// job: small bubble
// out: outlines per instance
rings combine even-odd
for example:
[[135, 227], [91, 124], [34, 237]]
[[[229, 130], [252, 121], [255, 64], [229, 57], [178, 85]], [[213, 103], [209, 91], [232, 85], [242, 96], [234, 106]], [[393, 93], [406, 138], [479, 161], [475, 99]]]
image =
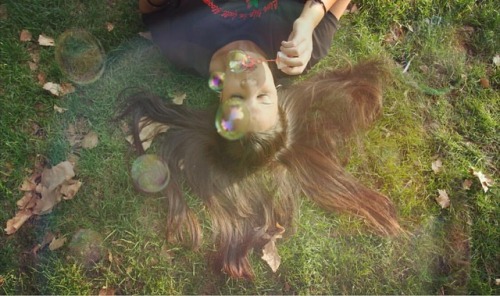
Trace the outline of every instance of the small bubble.
[[147, 193], [153, 193], [158, 192], [165, 188], [168, 184], [170, 177], [170, 172], [166, 163], [157, 156], [153, 154], [146, 154], [137, 158], [132, 164], [131, 173], [134, 184], [138, 189]]
[[252, 62], [250, 57], [243, 51], [239, 50], [234, 50], [228, 53], [228, 67], [232, 73], [240, 73], [246, 70], [251, 70], [254, 66]]
[[105, 55], [104, 50], [99, 41], [91, 34], [84, 30], [78, 29], [66, 30], [57, 40], [55, 51], [55, 58], [62, 72], [72, 81], [78, 84], [87, 84], [97, 81], [104, 71], [105, 65]]
[[222, 91], [223, 87], [224, 80], [225, 76], [225, 73], [216, 71], [210, 74], [210, 76], [208, 82], [209, 87], [214, 91], [218, 92]]
[[249, 112], [246, 106], [242, 100], [237, 98], [230, 98], [222, 103], [219, 108], [216, 114], [215, 124], [218, 132], [221, 136], [229, 140], [235, 140], [243, 137], [248, 130], [249, 126], [250, 119]]

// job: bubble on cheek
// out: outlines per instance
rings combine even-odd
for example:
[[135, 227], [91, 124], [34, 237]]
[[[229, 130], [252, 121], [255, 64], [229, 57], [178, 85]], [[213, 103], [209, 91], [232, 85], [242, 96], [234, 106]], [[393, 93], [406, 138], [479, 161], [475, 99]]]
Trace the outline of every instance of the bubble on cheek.
[[147, 154], [139, 157], [133, 162], [131, 172], [132, 177], [134, 184], [138, 189], [147, 193], [153, 193], [158, 192], [164, 189], [168, 184], [170, 177], [170, 172], [166, 163], [157, 156], [152, 154]]
[[105, 65], [105, 55], [104, 50], [99, 41], [92, 35], [86, 31], [77, 29], [79, 30], [70, 30], [66, 31], [57, 39], [55, 51], [55, 58], [62, 72], [72, 81], [78, 84], [88, 84], [98, 80], [104, 71]]
[[246, 70], [248, 70], [251, 63], [250, 61], [250, 57], [244, 52], [239, 50], [235, 50], [228, 53], [228, 67], [230, 71], [236, 73], [240, 73]]
[[214, 91], [218, 92], [222, 91], [225, 75], [223, 72], [213, 72], [215, 73], [211, 73], [209, 78], [208, 83], [209, 87]]
[[220, 105], [216, 115], [215, 123], [218, 133], [223, 137], [229, 140], [236, 140], [241, 138], [248, 132], [250, 120], [250, 117], [248, 109], [242, 100], [236, 98], [232, 98], [225, 101]]

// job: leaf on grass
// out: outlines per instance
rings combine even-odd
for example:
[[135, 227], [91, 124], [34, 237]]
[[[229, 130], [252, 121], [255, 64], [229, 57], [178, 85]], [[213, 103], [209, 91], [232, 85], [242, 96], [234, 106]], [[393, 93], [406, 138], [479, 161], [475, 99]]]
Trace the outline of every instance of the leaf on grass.
[[482, 87], [483, 88], [490, 88], [490, 82], [488, 78], [484, 77], [480, 79], [480, 84]]
[[439, 159], [435, 160], [437, 161], [432, 162], [431, 166], [434, 173], [436, 174], [440, 172], [442, 168], [442, 161]]
[[272, 235], [269, 235], [270, 239], [268, 243], [265, 244], [262, 250], [263, 254], [261, 258], [268, 264], [273, 272], [277, 271], [279, 267], [281, 262], [281, 258], [278, 252], [276, 244], [276, 239], [282, 238], [282, 234], [286, 231], [283, 227], [277, 223], [276, 226], [278, 231]]
[[[169, 128], [169, 126], [158, 122], [151, 121], [146, 117], [142, 117], [139, 123], [139, 137], [141, 141], [143, 149], [146, 150], [150, 147], [154, 139], [158, 134], [166, 132]], [[134, 140], [131, 134], [125, 138], [130, 144], [134, 145]]]
[[447, 190], [442, 190], [438, 189], [439, 195], [436, 199], [436, 201], [444, 210], [444, 208], [448, 208], [450, 205], [450, 200], [448, 195], [446, 191]]
[[65, 243], [67, 240], [67, 238], [63, 236], [64, 237], [59, 238], [55, 238], [55, 236], [51, 242], [50, 242], [49, 246], [49, 250], [53, 251], [58, 249], [62, 247]]
[[7, 235], [13, 234], [33, 215], [32, 211], [28, 210], [22, 210], [17, 212], [15, 217], [7, 221], [7, 225], [5, 229], [4, 229]]
[[98, 138], [98, 134], [93, 131], [88, 132], [83, 138], [81, 142], [81, 147], [85, 149], [91, 149], [95, 148], [98, 144], [99, 142]]
[[44, 85], [46, 82], [46, 77], [45, 73], [41, 72], [40, 71], [37, 75], [37, 79], [39, 84], [42, 85]]
[[59, 113], [63, 113], [68, 110], [67, 108], [63, 108], [56, 105], [53, 106], [53, 107], [55, 111]]
[[55, 42], [53, 38], [43, 35], [45, 34], [40, 34], [38, 39], [38, 43], [42, 46], [54, 46], [55, 44]]
[[32, 37], [32, 34], [28, 31], [30, 30], [23, 29], [20, 34], [19, 40], [22, 42], [27, 42], [31, 41]]
[[107, 287], [102, 287], [104, 288], [101, 288], [98, 295], [101, 296], [111, 296], [115, 295], [115, 289]]
[[172, 103], [176, 104], [177, 105], [182, 105], [187, 96], [186, 93], [182, 93], [174, 95], [173, 100], [172, 98]]
[[110, 32], [114, 29], [114, 24], [110, 22], [107, 22], [105, 23], [107, 31]]
[[44, 248], [52, 242], [55, 237], [55, 235], [51, 232], [50, 231], [45, 234], [43, 239], [41, 243], [32, 248], [31, 252], [35, 255], [37, 255], [38, 251], [39, 251]]
[[[36, 172], [30, 177], [29, 182], [25, 181], [21, 187], [23, 189], [33, 189], [30, 191], [24, 191], [24, 195], [17, 203], [19, 210], [14, 218], [7, 221], [7, 226], [5, 230], [7, 234], [13, 234], [33, 215], [42, 215], [51, 212], [54, 206], [62, 200], [73, 198], [81, 185], [80, 181], [72, 180], [75, 175], [73, 170], [73, 166], [69, 161], [65, 161], [51, 168], [45, 168], [42, 173]], [[35, 189], [30, 183], [32, 179], [35, 183]]]
[[56, 96], [60, 96], [62, 89], [60, 85], [56, 83], [50, 82], [48, 82], [43, 85], [43, 89], [47, 90], [48, 91], [52, 94]]
[[470, 190], [471, 187], [473, 183], [472, 180], [468, 179], [466, 179], [462, 184], [462, 188], [465, 190]]
[[490, 189], [488, 188], [493, 186], [493, 179], [488, 176], [484, 174], [480, 171], [476, 171], [475, 169], [471, 168], [471, 170], [472, 174], [478, 178], [481, 184], [484, 191], [485, 192], [486, 192]]
[[61, 96], [71, 93], [75, 92], [75, 87], [70, 83], [65, 82], [60, 85], [61, 87]]
[[493, 64], [496, 66], [500, 66], [500, 54], [499, 56], [498, 54], [494, 56], [492, 60], [493, 60]]

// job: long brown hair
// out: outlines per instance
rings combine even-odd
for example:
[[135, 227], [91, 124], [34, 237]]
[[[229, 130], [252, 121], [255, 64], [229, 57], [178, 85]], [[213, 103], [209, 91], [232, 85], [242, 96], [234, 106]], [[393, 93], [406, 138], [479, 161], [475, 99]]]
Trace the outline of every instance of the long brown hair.
[[280, 227], [292, 227], [300, 196], [306, 196], [327, 210], [347, 212], [364, 218], [375, 231], [384, 235], [393, 235], [401, 232], [393, 205], [387, 197], [366, 187], [344, 170], [342, 163], [343, 143], [358, 131], [367, 129], [380, 114], [382, 103], [381, 82], [388, 72], [382, 62], [368, 61], [345, 70], [327, 71], [289, 87], [279, 90], [280, 121], [273, 130], [262, 133], [250, 133], [240, 140], [228, 141], [219, 136], [214, 127], [215, 107], [202, 110], [176, 105], [150, 93], [139, 92], [129, 96], [123, 115], [132, 114], [134, 139], [138, 150], [143, 152], [139, 137], [139, 122], [144, 115], [151, 121], [163, 123], [171, 127], [161, 138], [159, 154], [167, 162], [171, 172], [171, 179], [165, 191], [168, 203], [167, 238], [171, 241], [190, 241], [194, 248], [200, 247], [202, 233], [197, 217], [187, 204], [184, 195], [183, 185], [202, 200], [210, 215], [217, 250], [213, 257], [216, 268], [233, 277], [253, 278], [253, 272], [248, 259], [249, 250], [261, 248]]

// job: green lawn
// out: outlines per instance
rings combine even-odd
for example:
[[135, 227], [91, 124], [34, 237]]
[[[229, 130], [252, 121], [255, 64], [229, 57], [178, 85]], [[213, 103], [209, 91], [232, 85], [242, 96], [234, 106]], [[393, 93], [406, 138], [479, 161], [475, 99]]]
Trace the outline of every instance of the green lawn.
[[[58, 203], [50, 214], [31, 217], [14, 235], [0, 234], [0, 294], [98, 294], [103, 286], [114, 290], [116, 294], [500, 294], [499, 162], [500, 122], [500, 12], [495, 0], [415, 1], [363, 0], [354, 1], [358, 9], [343, 17], [330, 54], [313, 71], [342, 67], [365, 58], [381, 56], [390, 59], [395, 79], [386, 83], [383, 116], [371, 130], [355, 144], [348, 170], [369, 186], [387, 194], [396, 204], [402, 226], [410, 233], [407, 237], [385, 238], [376, 236], [358, 219], [334, 213], [326, 213], [306, 200], [302, 203], [296, 233], [277, 244], [283, 262], [275, 274], [256, 254], [251, 255], [257, 278], [252, 282], [215, 276], [207, 263], [206, 253], [213, 249], [208, 221], [204, 224], [205, 240], [200, 252], [165, 242], [165, 204], [161, 194], [142, 194], [133, 189], [129, 168], [137, 155], [126, 141], [123, 122], [113, 121], [119, 105], [118, 95], [127, 87], [140, 87], [164, 96], [186, 95], [185, 104], [202, 108], [217, 99], [203, 79], [176, 72], [149, 41], [139, 36], [144, 30], [135, 1], [59, 0], [0, 0], [0, 220], [3, 226], [17, 211], [16, 203], [23, 195], [18, 186], [42, 164], [55, 165], [68, 159], [76, 159], [75, 178], [84, 184], [73, 199]], [[69, 82], [55, 61], [55, 48], [39, 46], [37, 40], [40, 34], [56, 38], [69, 28], [82, 28], [93, 34], [102, 44], [107, 54], [104, 74], [94, 83], [76, 87], [76, 91], [61, 97], [52, 96], [38, 81], [42, 72], [47, 82]], [[81, 229], [91, 229], [102, 237], [102, 261], [86, 267], [72, 255], [71, 239]], [[67, 129], [73, 125], [82, 133], [93, 131], [99, 136], [96, 148], [88, 149], [70, 145]], [[52, 251], [46, 246], [33, 255], [32, 251], [48, 233], [69, 239], [62, 247]], [[495, 182], [485, 193], [471, 168], [489, 175]], [[442, 209], [436, 201], [438, 190], [447, 190], [451, 207]], [[193, 195], [189, 202], [200, 216], [204, 215], [203, 208]], [[22, 42], [19, 35], [24, 28], [32, 33], [32, 41]], [[438, 159], [444, 165], [436, 174], [430, 165]], [[29, 69], [34, 54], [39, 56], [36, 69]], [[69, 109], [63, 113], [54, 112], [54, 105]], [[462, 186], [465, 180], [473, 181], [469, 189]], [[108, 30], [107, 23], [113, 24], [113, 30]]]

